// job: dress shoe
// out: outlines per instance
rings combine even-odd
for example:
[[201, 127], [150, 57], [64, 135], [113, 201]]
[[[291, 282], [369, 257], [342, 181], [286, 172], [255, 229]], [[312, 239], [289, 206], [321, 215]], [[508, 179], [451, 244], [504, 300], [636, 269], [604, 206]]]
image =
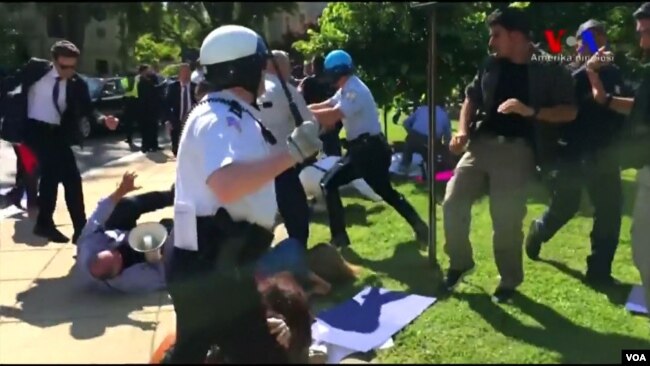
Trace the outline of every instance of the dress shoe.
[[347, 234], [345, 233], [337, 235], [331, 239], [330, 243], [334, 246], [338, 248], [348, 247], [350, 244], [350, 240]]
[[35, 235], [46, 238], [50, 241], [57, 243], [65, 243], [69, 242], [69, 238], [67, 237], [54, 227], [40, 226], [36, 225], [33, 231]]
[[76, 245], [79, 238], [81, 234], [81, 231], [75, 231], [72, 237], [72, 244], [74, 244]]

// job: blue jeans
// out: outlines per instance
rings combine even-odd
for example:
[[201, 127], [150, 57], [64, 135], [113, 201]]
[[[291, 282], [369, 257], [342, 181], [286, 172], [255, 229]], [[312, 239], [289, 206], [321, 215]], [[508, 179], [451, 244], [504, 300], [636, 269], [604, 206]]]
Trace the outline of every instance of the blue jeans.
[[306, 250], [302, 244], [297, 240], [292, 238], [288, 238], [279, 243], [268, 251], [258, 262], [258, 271], [264, 276], [270, 276], [280, 272], [286, 271], [292, 273], [299, 283], [304, 284], [308, 282], [309, 269], [306, 257]]

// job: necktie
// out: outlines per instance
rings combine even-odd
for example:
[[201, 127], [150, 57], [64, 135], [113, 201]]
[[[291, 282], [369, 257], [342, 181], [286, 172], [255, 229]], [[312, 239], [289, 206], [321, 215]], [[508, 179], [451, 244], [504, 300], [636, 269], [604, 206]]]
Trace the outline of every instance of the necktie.
[[61, 78], [60, 77], [56, 77], [55, 83], [52, 94], [54, 105], [59, 115], [61, 115], [60, 107], [58, 102], [60, 90], [60, 82]]
[[180, 116], [180, 121], [182, 122], [184, 118], [186, 110], [186, 86], [181, 86], [181, 97]]

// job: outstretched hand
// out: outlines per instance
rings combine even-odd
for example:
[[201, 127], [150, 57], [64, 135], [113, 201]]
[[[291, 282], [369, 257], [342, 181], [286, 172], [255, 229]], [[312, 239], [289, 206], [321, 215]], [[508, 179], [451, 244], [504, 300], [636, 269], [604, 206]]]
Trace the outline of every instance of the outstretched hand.
[[129, 172], [125, 172], [119, 185], [117, 189], [120, 193], [124, 195], [137, 190], [141, 189], [141, 187], [135, 185], [135, 179], [137, 178], [137, 174], [134, 172]]

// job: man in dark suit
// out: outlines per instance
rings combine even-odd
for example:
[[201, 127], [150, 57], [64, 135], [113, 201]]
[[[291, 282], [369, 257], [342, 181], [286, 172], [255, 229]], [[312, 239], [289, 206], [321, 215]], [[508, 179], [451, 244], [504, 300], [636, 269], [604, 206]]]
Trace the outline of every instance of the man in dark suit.
[[116, 129], [118, 121], [114, 116], [102, 116], [95, 111], [91, 102], [87, 84], [75, 71], [80, 53], [76, 46], [68, 41], [58, 41], [51, 47], [52, 61], [32, 58], [20, 71], [16, 79], [22, 86], [21, 92], [26, 100], [25, 121], [27, 125], [27, 132], [24, 137], [25, 142], [36, 154], [41, 172], [38, 200], [39, 212], [34, 230], [34, 234], [59, 243], [69, 242], [68, 238], [56, 229], [53, 219], [59, 183], [64, 184], [66, 204], [71, 217], [74, 230], [72, 241], [76, 242], [86, 222], [81, 176], [72, 150], [70, 145], [80, 144], [82, 139], [79, 121], [84, 116], [93, 121], [101, 117], [109, 129]]
[[177, 154], [179, 141], [182, 128], [182, 123], [192, 107], [196, 103], [195, 94], [196, 84], [190, 81], [191, 71], [189, 64], [183, 63], [179, 69], [178, 80], [174, 82], [170, 85], [166, 96], [164, 109], [165, 113], [166, 123], [170, 132], [170, 136], [172, 144], [172, 151], [175, 157]]
[[[316, 104], [326, 101], [334, 95], [337, 91], [325, 79], [323, 74], [324, 66], [324, 58], [321, 56], [314, 56], [311, 62], [313, 74], [307, 76], [300, 84], [298, 90], [302, 93], [307, 104]], [[342, 122], [339, 121], [334, 128], [321, 135], [321, 140], [323, 143], [323, 152], [328, 156], [342, 156], [341, 146], [339, 138], [339, 134], [342, 128]]]
[[161, 103], [161, 94], [157, 88], [158, 84], [157, 77], [151, 68], [147, 65], [142, 65], [139, 67], [140, 79], [138, 85], [138, 117], [142, 141], [141, 151], [145, 153], [160, 150], [158, 143], [158, 120]]

